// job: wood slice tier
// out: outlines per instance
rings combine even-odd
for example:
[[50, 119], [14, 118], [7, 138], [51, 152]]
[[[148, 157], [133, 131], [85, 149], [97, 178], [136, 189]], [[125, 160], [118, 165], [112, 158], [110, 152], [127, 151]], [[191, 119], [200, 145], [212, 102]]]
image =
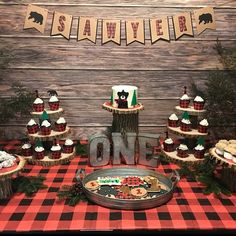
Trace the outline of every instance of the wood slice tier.
[[50, 135], [43, 135], [39, 133], [33, 134], [28, 134], [29, 138], [34, 139], [32, 140], [39, 139], [43, 141], [50, 141], [56, 138], [60, 138], [65, 136], [69, 131], [70, 133], [70, 128], [68, 127], [66, 127], [66, 130], [62, 132], [60, 132], [52, 130]]
[[139, 111], [144, 110], [144, 106], [140, 103], [133, 108], [123, 109], [125, 108], [120, 109], [122, 108], [116, 108], [111, 105], [110, 102], [106, 102], [102, 105], [103, 109], [104, 109], [114, 113], [123, 114], [130, 114], [139, 113]]
[[178, 164], [187, 163], [190, 165], [192, 165], [200, 163], [204, 160], [204, 158], [202, 159], [197, 159], [193, 154], [189, 154], [189, 156], [185, 158], [180, 158], [182, 157], [177, 156], [177, 151], [169, 152], [164, 151], [163, 147], [162, 146], [161, 151], [162, 153], [169, 162], [170, 160], [170, 162]]
[[[63, 108], [58, 108], [60, 109], [54, 111], [47, 109], [43, 109], [48, 113], [49, 117], [50, 115], [59, 114], [64, 112]], [[33, 112], [35, 111], [31, 112], [31, 115], [40, 116], [44, 113], [42, 112]]]
[[75, 157], [75, 149], [73, 152], [68, 154], [66, 153], [62, 153], [60, 159], [52, 159], [48, 156], [45, 156], [44, 159], [41, 160], [33, 158], [33, 156], [26, 157], [22, 156], [28, 163], [36, 165], [47, 166], [52, 166], [59, 165], [67, 163]]
[[215, 148], [211, 148], [209, 152], [212, 158], [213, 157], [218, 163], [218, 164], [226, 166], [231, 168], [231, 167], [235, 169], [236, 171], [236, 163], [231, 160], [225, 158], [220, 156], [216, 153], [216, 148], [214, 147]]
[[191, 138], [202, 136], [205, 136], [209, 134], [207, 133], [199, 133], [198, 130], [194, 129], [191, 129], [193, 130], [187, 132], [180, 130], [180, 127], [171, 127], [167, 126], [168, 130], [173, 133], [178, 135], [186, 137]]
[[188, 115], [196, 116], [204, 114], [206, 111], [207, 110], [196, 110], [192, 107], [194, 106], [191, 106], [187, 108], [182, 108], [179, 106], [175, 106], [175, 108], [177, 111], [181, 111], [182, 112], [186, 111], [190, 114]]

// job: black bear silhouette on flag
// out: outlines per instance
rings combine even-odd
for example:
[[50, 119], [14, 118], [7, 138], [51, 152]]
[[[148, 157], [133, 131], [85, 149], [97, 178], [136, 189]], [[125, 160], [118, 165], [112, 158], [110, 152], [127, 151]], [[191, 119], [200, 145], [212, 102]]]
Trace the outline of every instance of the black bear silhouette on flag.
[[28, 19], [34, 19], [34, 21], [32, 22], [39, 23], [40, 23], [41, 26], [43, 23], [43, 16], [40, 14], [36, 12], [31, 11], [30, 13], [30, 17], [29, 15]]

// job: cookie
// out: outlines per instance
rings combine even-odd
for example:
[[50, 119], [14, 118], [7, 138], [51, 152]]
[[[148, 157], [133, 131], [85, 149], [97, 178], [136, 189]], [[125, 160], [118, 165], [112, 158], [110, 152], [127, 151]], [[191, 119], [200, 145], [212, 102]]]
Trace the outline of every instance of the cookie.
[[161, 183], [160, 182], [159, 186], [161, 189], [162, 190], [168, 191], [168, 188], [165, 184]]
[[147, 190], [145, 188], [141, 187], [139, 187], [131, 189], [131, 195], [132, 195], [137, 198], [141, 198], [147, 195]]
[[152, 182], [150, 181], [157, 178], [154, 178], [156, 177], [151, 176], [146, 176], [143, 178], [145, 182], [146, 181], [148, 183]]
[[131, 195], [132, 194], [128, 194], [121, 192], [119, 192], [116, 197], [116, 198], [121, 199], [135, 199], [135, 196]]
[[90, 190], [97, 190], [99, 187], [99, 185], [97, 181], [95, 180], [91, 180], [93, 181], [90, 181], [85, 184], [85, 188], [89, 189]]
[[130, 194], [130, 190], [129, 186], [124, 185], [120, 187], [119, 191], [126, 194]]
[[98, 180], [99, 185], [120, 185], [121, 183], [121, 181], [119, 177], [98, 177], [97, 182]]
[[154, 179], [150, 180], [150, 187], [148, 188], [147, 189], [148, 192], [160, 192], [161, 188], [158, 183], [157, 179]]
[[139, 177], [135, 176], [130, 176], [128, 177], [127, 177], [123, 179], [121, 184], [123, 185], [127, 185], [132, 187], [141, 185], [145, 182]]
[[117, 195], [117, 191], [116, 189], [111, 187], [112, 186], [102, 186], [98, 189], [97, 193], [104, 196], [108, 195], [112, 195], [116, 196]]

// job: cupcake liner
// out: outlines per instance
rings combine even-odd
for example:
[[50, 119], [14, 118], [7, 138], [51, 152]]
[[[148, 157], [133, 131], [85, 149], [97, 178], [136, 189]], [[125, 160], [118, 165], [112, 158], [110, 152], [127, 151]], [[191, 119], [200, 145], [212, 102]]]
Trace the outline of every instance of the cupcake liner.
[[60, 159], [61, 157], [61, 151], [52, 151], [51, 154], [50, 158], [53, 159]]
[[198, 125], [198, 132], [201, 133], [207, 133], [207, 131], [208, 127], [206, 126]]
[[43, 159], [45, 154], [44, 151], [40, 151], [42, 152], [34, 152], [34, 157], [37, 159]]
[[22, 152], [22, 156], [32, 156], [33, 152], [32, 153], [32, 148], [27, 148], [29, 149], [22, 149], [21, 154]]
[[204, 102], [195, 102], [194, 100], [193, 105], [194, 109], [197, 110], [203, 110], [204, 106]]
[[74, 149], [73, 145], [69, 146], [64, 146], [63, 149], [63, 153], [72, 153], [73, 151], [73, 147]]
[[191, 125], [189, 124], [181, 123], [180, 128], [181, 131], [187, 132], [191, 130]]
[[174, 150], [174, 144], [169, 144], [163, 143], [164, 147], [164, 151], [169, 152], [173, 152]]
[[59, 109], [59, 101], [57, 102], [50, 102], [48, 103], [49, 105], [50, 110], [54, 111]]
[[205, 150], [195, 150], [194, 153], [195, 158], [199, 159], [203, 159], [204, 158]]
[[188, 151], [186, 150], [177, 149], [177, 156], [182, 157], [180, 158], [184, 158], [188, 157]]
[[190, 100], [180, 100], [179, 104], [181, 108], [188, 108], [190, 103]]
[[34, 134], [38, 132], [39, 131], [39, 127], [36, 123], [35, 125], [29, 126], [27, 126], [28, 133], [30, 134]]
[[51, 133], [51, 127], [44, 127], [44, 126], [40, 128], [41, 134], [44, 135], [50, 135]]
[[40, 104], [33, 104], [33, 110], [36, 112], [40, 112], [44, 111], [44, 103]]
[[168, 120], [168, 126], [171, 127], [178, 127], [178, 121], [176, 120]]
[[66, 123], [62, 124], [59, 124], [55, 123], [55, 128], [54, 126], [55, 130], [56, 131], [61, 132], [65, 131], [66, 127]]

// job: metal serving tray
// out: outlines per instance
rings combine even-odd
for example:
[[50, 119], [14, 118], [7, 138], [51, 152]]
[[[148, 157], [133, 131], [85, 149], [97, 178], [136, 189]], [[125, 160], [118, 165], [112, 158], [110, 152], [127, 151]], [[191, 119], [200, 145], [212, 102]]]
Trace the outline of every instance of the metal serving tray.
[[[114, 167], [116, 168], [103, 169], [95, 171], [87, 175], [83, 173], [82, 175], [80, 169], [76, 175], [77, 180], [82, 180], [83, 190], [88, 199], [97, 204], [105, 207], [117, 209], [130, 210], [139, 210], [143, 209], [154, 208], [168, 202], [173, 196], [173, 192], [177, 183], [181, 179], [177, 171], [173, 171], [173, 172], [170, 176], [166, 176], [160, 173], [155, 171], [138, 168], [128, 167]], [[91, 180], [95, 180], [99, 177], [108, 177], [106, 176], [112, 177], [119, 176], [123, 177], [130, 176], [139, 176], [137, 177], [151, 176], [156, 177], [162, 183], [167, 186], [168, 190], [162, 194], [158, 194], [156, 197], [147, 199], [118, 199], [110, 198], [89, 190], [85, 188], [85, 184]]]

